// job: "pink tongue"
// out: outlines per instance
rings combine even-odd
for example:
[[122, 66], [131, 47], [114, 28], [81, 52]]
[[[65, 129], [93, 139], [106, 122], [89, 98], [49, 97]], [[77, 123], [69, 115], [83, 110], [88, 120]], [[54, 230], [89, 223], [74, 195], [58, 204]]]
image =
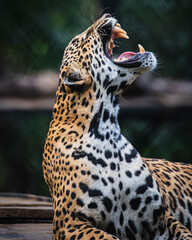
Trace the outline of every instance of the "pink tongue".
[[127, 59], [131, 58], [134, 54], [135, 56], [135, 53], [133, 52], [125, 52], [121, 54], [118, 58], [120, 60], [122, 60], [123, 57]]

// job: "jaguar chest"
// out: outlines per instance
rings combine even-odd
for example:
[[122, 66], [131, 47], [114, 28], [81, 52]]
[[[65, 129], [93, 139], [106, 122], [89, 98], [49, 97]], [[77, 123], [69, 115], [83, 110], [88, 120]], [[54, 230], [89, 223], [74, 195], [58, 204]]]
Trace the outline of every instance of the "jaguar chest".
[[[157, 192], [155, 184], [145, 165], [137, 152], [127, 140], [122, 135], [120, 140], [117, 142], [115, 147], [100, 140], [85, 136], [82, 140], [85, 144], [81, 145], [76, 144], [70, 152], [71, 158], [70, 162], [72, 165], [73, 169], [76, 169], [77, 178], [78, 198], [74, 199], [75, 203], [75, 210], [79, 217], [88, 219], [93, 225], [111, 232], [108, 228], [114, 229], [120, 233], [122, 228], [125, 232], [125, 227], [128, 221], [132, 221], [138, 217], [145, 219], [145, 212], [150, 209], [145, 206], [147, 201], [155, 205], [159, 205], [160, 197], [156, 195], [156, 200], [154, 200], [153, 188], [155, 189], [154, 192]], [[138, 229], [141, 228], [137, 226]]]

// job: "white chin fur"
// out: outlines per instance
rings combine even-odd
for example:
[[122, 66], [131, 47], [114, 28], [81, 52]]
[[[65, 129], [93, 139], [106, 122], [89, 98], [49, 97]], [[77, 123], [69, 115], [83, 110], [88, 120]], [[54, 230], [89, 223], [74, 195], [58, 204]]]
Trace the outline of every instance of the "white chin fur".
[[154, 70], [157, 65], [157, 60], [154, 54], [152, 52], [151, 54], [151, 61], [150, 59], [151, 63], [151, 70], [150, 68], [151, 71]]

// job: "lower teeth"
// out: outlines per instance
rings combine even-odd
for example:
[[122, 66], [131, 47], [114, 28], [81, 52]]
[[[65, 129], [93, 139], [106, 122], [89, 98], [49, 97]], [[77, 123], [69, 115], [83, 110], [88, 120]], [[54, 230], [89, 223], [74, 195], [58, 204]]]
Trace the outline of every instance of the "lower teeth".
[[124, 61], [129, 59], [124, 57], [120, 59], [114, 59], [114, 61], [119, 62]]

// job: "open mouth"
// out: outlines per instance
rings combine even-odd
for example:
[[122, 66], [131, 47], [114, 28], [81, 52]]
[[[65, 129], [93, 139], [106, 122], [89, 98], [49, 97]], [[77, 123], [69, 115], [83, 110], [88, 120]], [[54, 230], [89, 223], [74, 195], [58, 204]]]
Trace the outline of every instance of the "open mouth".
[[148, 55], [148, 51], [147, 53], [144, 48], [139, 44], [138, 43], [139, 51], [137, 53], [129, 51], [123, 53], [118, 57], [113, 59], [113, 49], [115, 48], [115, 44], [114, 42], [116, 38], [122, 38], [129, 39], [126, 32], [122, 29], [119, 23], [116, 23], [114, 27], [110, 38], [107, 42], [105, 48], [105, 52], [107, 56], [113, 63], [122, 67], [127, 67], [125, 68], [134, 67], [139, 67], [142, 63], [142, 59]]

